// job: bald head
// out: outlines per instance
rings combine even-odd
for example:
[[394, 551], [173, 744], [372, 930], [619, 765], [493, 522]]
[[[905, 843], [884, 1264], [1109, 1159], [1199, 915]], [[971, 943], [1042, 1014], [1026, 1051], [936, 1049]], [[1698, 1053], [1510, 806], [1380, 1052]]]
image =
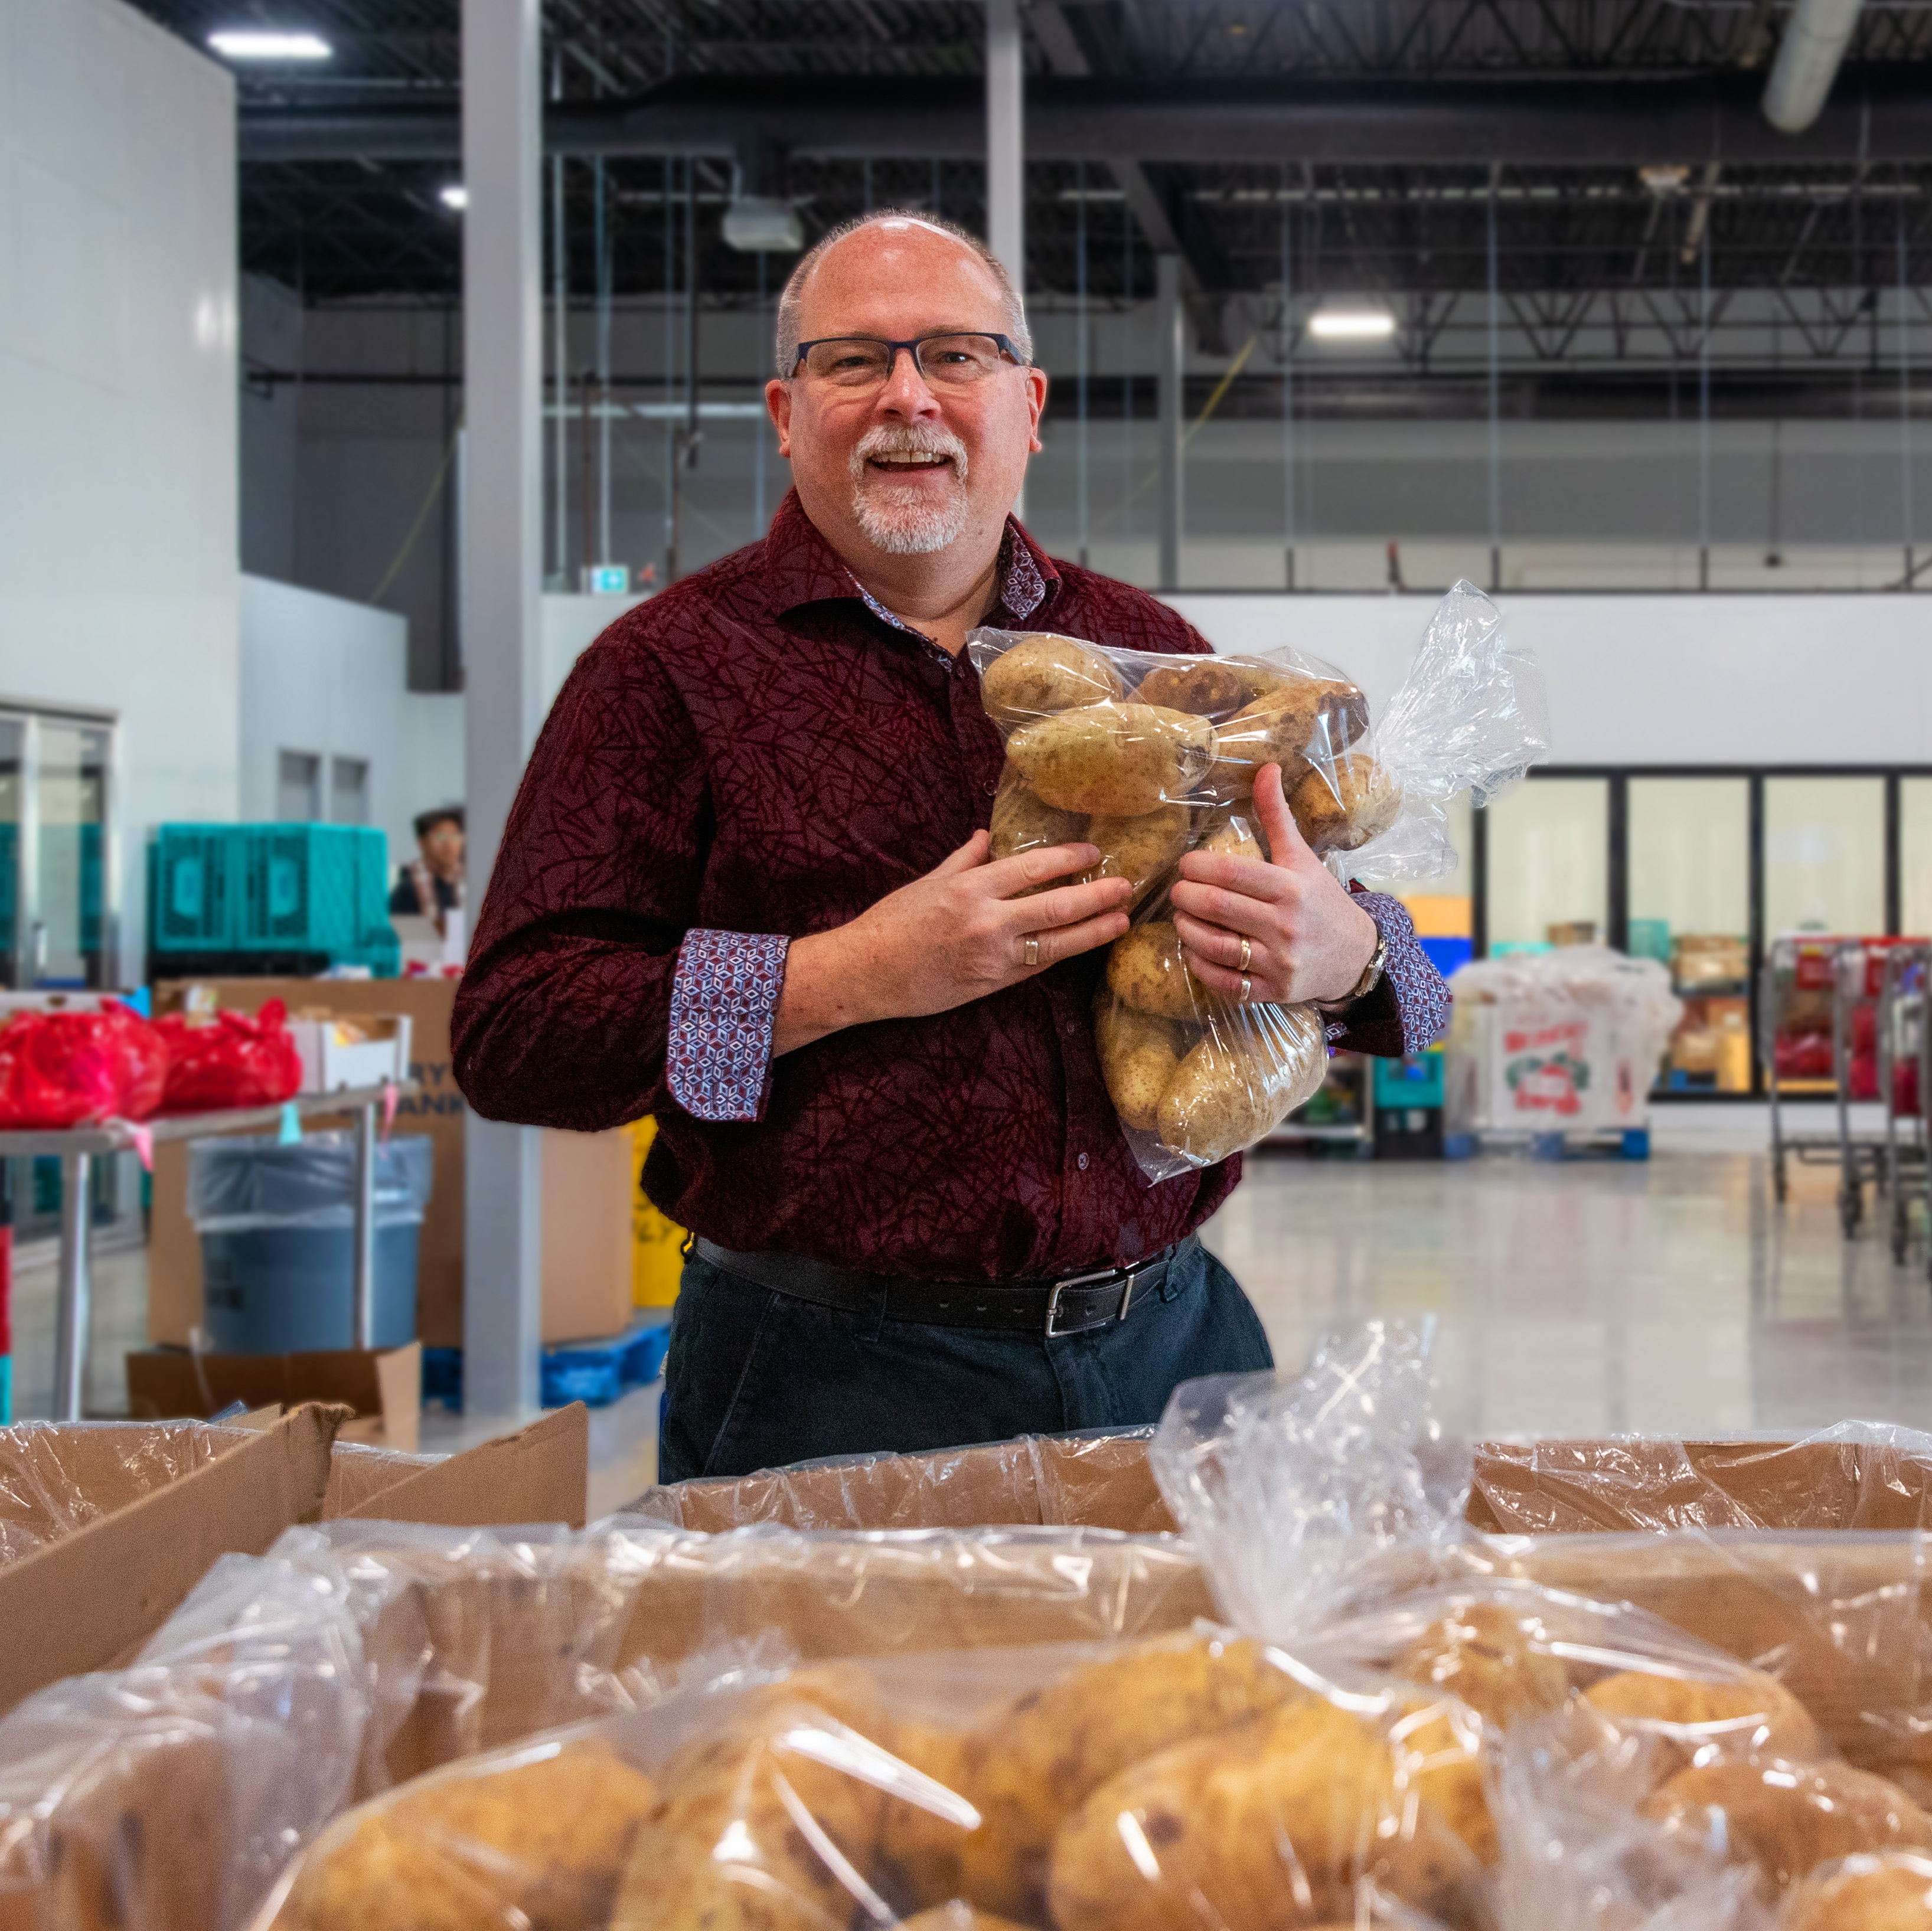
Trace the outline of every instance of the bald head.
[[1021, 356], [1030, 361], [1033, 348], [1022, 298], [1004, 267], [984, 243], [962, 227], [921, 210], [889, 209], [874, 211], [833, 228], [803, 256], [780, 294], [776, 318], [776, 370], [781, 379], [790, 379], [800, 342], [822, 334], [854, 332], [838, 312], [850, 291], [866, 288], [922, 289], [940, 307], [967, 303], [954, 315], [954, 327], [986, 326], [968, 318], [990, 298]]

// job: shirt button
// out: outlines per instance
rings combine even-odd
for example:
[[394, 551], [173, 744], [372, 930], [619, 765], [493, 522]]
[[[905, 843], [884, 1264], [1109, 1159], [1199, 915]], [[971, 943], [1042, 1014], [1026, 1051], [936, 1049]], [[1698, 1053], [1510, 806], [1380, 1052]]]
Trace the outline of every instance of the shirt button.
[[985, 784], [984, 789], [986, 794], [990, 796], [996, 794], [997, 790], [996, 781], [988, 780]]
[[1088, 1169], [1089, 1163], [1089, 1156], [1084, 1152], [1078, 1155], [1077, 1162], [1078, 1170], [1084, 1172]]

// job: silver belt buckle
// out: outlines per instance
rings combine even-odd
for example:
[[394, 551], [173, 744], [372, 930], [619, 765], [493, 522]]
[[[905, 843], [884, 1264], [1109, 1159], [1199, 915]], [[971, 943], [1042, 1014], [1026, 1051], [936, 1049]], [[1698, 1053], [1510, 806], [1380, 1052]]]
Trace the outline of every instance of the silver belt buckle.
[[[1064, 1338], [1126, 1318], [1139, 1280], [1156, 1263], [1135, 1268], [1102, 1270], [1056, 1281], [1051, 1292], [1046, 1324], [1046, 1339]], [[1062, 1330], [1057, 1326], [1061, 1291], [1109, 1281], [1120, 1276], [1120, 1299], [1114, 1315], [1084, 1323], [1080, 1327]]]

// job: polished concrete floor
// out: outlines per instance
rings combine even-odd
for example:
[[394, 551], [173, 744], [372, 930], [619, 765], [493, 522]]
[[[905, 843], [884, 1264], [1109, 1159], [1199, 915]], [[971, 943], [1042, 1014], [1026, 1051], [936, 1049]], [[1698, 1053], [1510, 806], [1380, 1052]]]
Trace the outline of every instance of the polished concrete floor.
[[[1667, 1132], [1649, 1162], [1491, 1157], [1454, 1165], [1378, 1164], [1270, 1153], [1250, 1159], [1248, 1179], [1207, 1231], [1209, 1243], [1241, 1279], [1263, 1316], [1280, 1363], [1298, 1365], [1315, 1336], [1375, 1315], [1436, 1319], [1444, 1420], [1480, 1434], [1790, 1434], [1853, 1417], [1932, 1429], [1932, 1303], [1921, 1231], [1906, 1266], [1894, 1267], [1881, 1227], [1849, 1243], [1840, 1236], [1832, 1169], [1799, 1168], [1785, 1207], [1772, 1204], [1768, 1162], [1755, 1127], [1740, 1120], [1725, 1131]], [[103, 1256], [97, 1267], [89, 1411], [124, 1411], [121, 1354], [144, 1335], [145, 1257], [138, 1250]], [[592, 1513], [608, 1510], [648, 1484], [654, 1473], [656, 1390], [640, 1390], [593, 1417]], [[15, 1288], [16, 1414], [46, 1414], [52, 1397], [53, 1271], [47, 1261], [20, 1270]], [[490, 1426], [434, 1413], [425, 1418], [424, 1447], [456, 1448]]]

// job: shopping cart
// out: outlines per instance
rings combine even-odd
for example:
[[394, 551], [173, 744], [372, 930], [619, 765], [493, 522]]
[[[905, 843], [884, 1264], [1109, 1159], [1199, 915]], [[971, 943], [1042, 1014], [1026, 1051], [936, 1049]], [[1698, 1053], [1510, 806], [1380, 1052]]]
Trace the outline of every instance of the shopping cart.
[[1894, 1263], [1905, 1263], [1911, 1237], [1911, 1204], [1915, 1200], [1928, 1203], [1928, 1275], [1932, 1275], [1932, 1186], [1924, 1096], [1932, 1090], [1932, 1028], [1927, 1024], [1927, 989], [1932, 972], [1932, 942], [1912, 940], [1888, 948], [1883, 958], [1876, 1028], [1876, 1078], [1886, 1108], [1886, 1160], [1887, 1191], [1892, 1202], [1891, 1242]]
[[[1856, 1099], [1879, 1097], [1876, 1066], [1878, 1007], [1887, 955], [1900, 941], [1807, 935], [1774, 940], [1764, 969], [1761, 1001], [1761, 1048], [1770, 1105], [1773, 1186], [1780, 1204], [1788, 1198], [1787, 1162], [1839, 1167], [1838, 1209], [1845, 1237], [1854, 1237], [1864, 1217], [1865, 1184], [1882, 1192], [1888, 1178], [1886, 1132], [1858, 1133], [1852, 1127], [1850, 1109]], [[1835, 1130], [1826, 1134], [1788, 1132], [1782, 1104], [1790, 1099], [1828, 1097], [1835, 1102]]]

